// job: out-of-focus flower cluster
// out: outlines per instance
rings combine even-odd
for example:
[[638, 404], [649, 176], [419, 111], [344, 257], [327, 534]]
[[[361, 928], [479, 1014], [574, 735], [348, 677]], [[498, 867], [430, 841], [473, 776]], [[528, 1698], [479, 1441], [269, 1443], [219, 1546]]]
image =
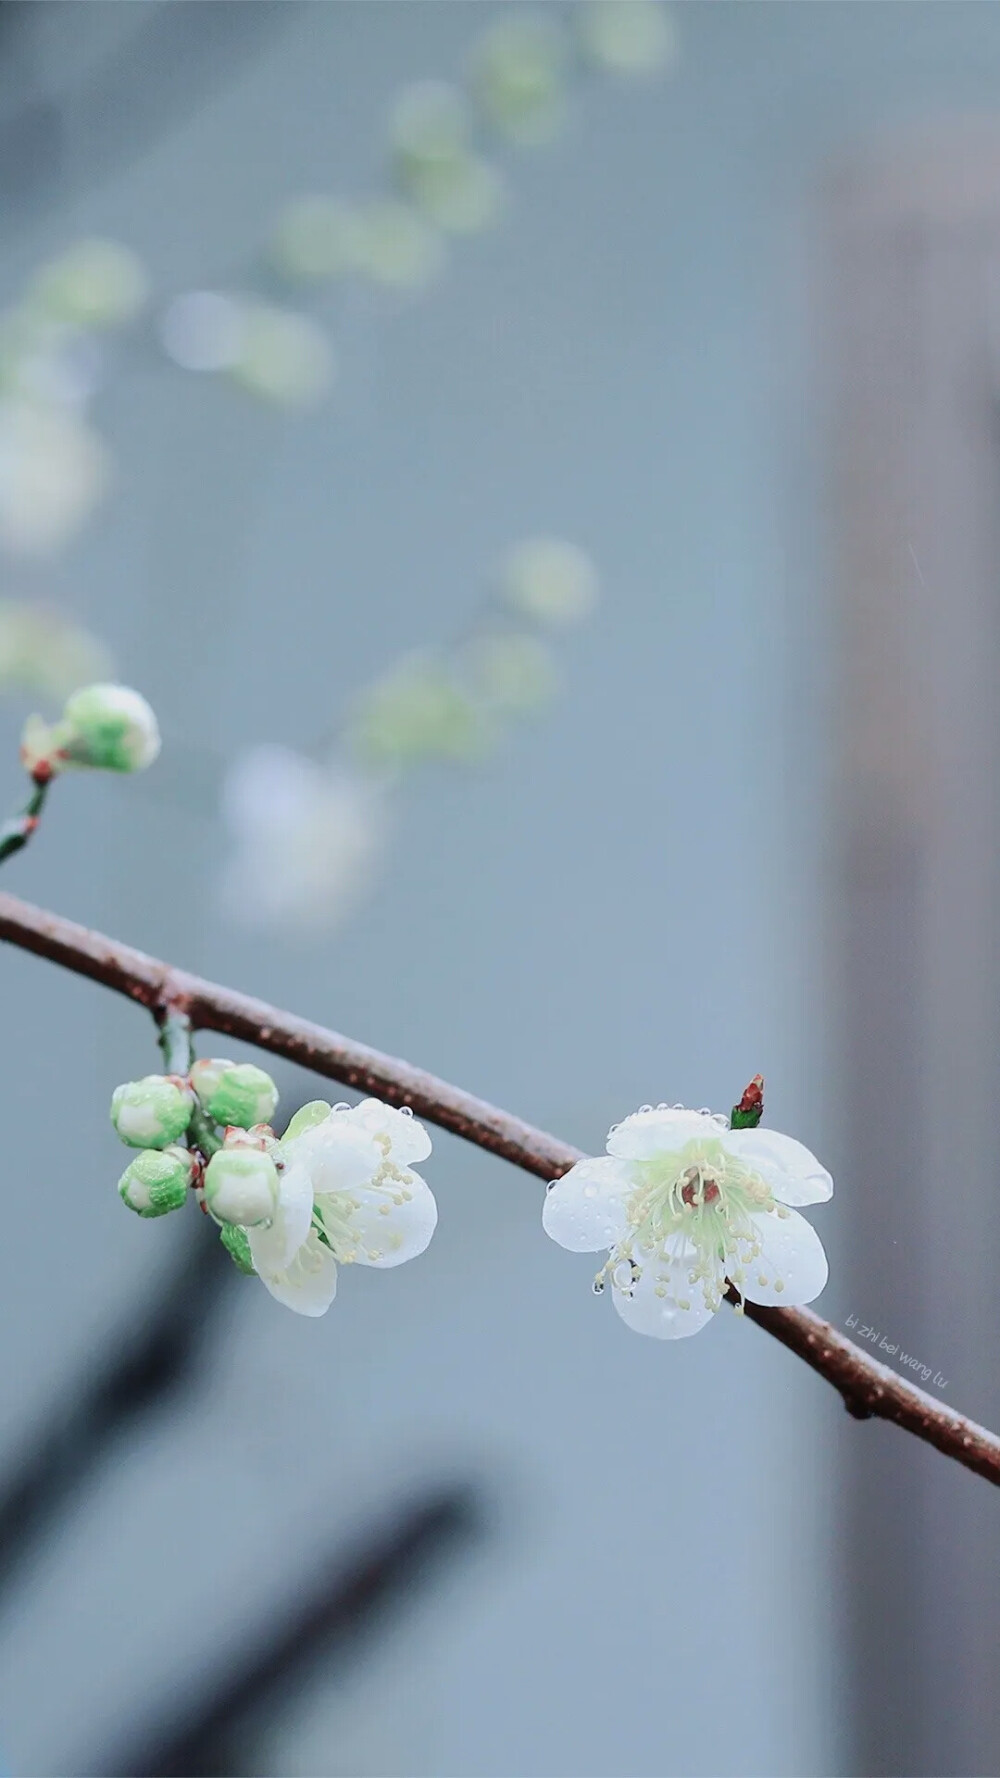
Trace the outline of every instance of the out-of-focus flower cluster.
[[139, 258], [128, 248], [112, 240], [84, 239], [40, 268], [17, 302], [0, 315], [0, 549], [17, 557], [42, 558], [53, 555], [76, 536], [111, 484], [111, 453], [88, 418], [88, 404], [102, 381], [102, 335], [135, 322], [147, 298], [147, 279]]
[[330, 929], [349, 917], [372, 884], [388, 845], [394, 792], [409, 772], [433, 763], [476, 765], [495, 750], [510, 723], [538, 712], [552, 698], [560, 679], [548, 635], [582, 621], [596, 605], [599, 583], [593, 563], [580, 547], [554, 538], [532, 538], [512, 547], [495, 570], [490, 599], [470, 632], [448, 647], [426, 648], [404, 656], [357, 696], [334, 748], [313, 759], [275, 744], [256, 745], [234, 760], [224, 786], [223, 813], [233, 846], [221, 880], [224, 904], [230, 915], [245, 926], [314, 933]]
[[[349, 280], [398, 292], [421, 292], [435, 282], [447, 264], [449, 240], [482, 232], [498, 222], [505, 206], [507, 182], [498, 152], [541, 147], [559, 134], [571, 116], [574, 94], [590, 71], [628, 77], [661, 72], [674, 60], [675, 42], [671, 17], [656, 0], [589, 0], [562, 12], [520, 8], [489, 26], [473, 46], [460, 82], [420, 81], [401, 89], [391, 106], [386, 126], [385, 185], [367, 198], [351, 199], [332, 192], [304, 193], [289, 201], [277, 216], [264, 247], [262, 271], [298, 293], [298, 300]], [[335, 374], [335, 358], [324, 327], [297, 307], [245, 290], [201, 289], [177, 295], [160, 317], [160, 342], [169, 359], [185, 370], [226, 375], [257, 396], [286, 407], [306, 407], [322, 400]]]
[[263, 1068], [213, 1057], [193, 1063], [187, 1076], [150, 1075], [115, 1088], [110, 1117], [120, 1140], [138, 1152], [121, 1177], [117, 1190], [125, 1205], [146, 1220], [180, 1209], [192, 1189], [240, 1271], [259, 1276], [272, 1297], [299, 1313], [314, 1317], [325, 1313], [336, 1293], [338, 1268], [355, 1263], [378, 1269], [392, 1268], [425, 1251], [437, 1224], [437, 1208], [431, 1191], [412, 1167], [432, 1152], [428, 1133], [411, 1115], [371, 1098], [354, 1107], [314, 1101], [297, 1112], [279, 1140], [270, 1122], [278, 1103], [277, 1086]]

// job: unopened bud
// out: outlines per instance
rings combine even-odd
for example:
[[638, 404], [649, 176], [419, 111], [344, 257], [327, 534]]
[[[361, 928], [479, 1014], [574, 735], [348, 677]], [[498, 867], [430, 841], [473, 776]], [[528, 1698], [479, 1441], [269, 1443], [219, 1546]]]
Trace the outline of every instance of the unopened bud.
[[219, 1124], [245, 1129], [269, 1123], [278, 1102], [278, 1090], [273, 1080], [264, 1070], [253, 1064], [236, 1064], [226, 1059], [208, 1058], [193, 1064], [190, 1077], [191, 1083], [204, 1110]]
[[187, 1129], [193, 1106], [193, 1097], [187, 1085], [176, 1076], [150, 1075], [136, 1081], [125, 1083], [116, 1088], [111, 1101], [111, 1119], [121, 1140], [130, 1146], [147, 1149], [163, 1149], [179, 1140]]
[[72, 765], [127, 773], [145, 769], [154, 761], [160, 750], [160, 737], [155, 714], [145, 699], [131, 688], [110, 683], [85, 686], [70, 697], [54, 733], [63, 759]]
[[274, 1215], [278, 1197], [278, 1175], [274, 1162], [263, 1151], [246, 1148], [223, 1148], [210, 1159], [204, 1175], [204, 1198], [210, 1212], [219, 1222], [251, 1227], [269, 1222]]
[[187, 1150], [177, 1147], [169, 1147], [161, 1151], [148, 1150], [136, 1156], [120, 1179], [118, 1189], [123, 1202], [143, 1218], [157, 1217], [181, 1207], [185, 1201], [193, 1167], [192, 1157]]

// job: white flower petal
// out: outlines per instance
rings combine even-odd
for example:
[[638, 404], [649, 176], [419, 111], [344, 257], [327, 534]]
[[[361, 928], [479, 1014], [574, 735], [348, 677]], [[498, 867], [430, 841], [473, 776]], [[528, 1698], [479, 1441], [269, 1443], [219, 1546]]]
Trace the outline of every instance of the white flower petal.
[[608, 1155], [637, 1160], [646, 1159], [659, 1153], [675, 1152], [694, 1139], [718, 1140], [727, 1134], [712, 1117], [696, 1111], [666, 1109], [640, 1111], [629, 1116], [609, 1133], [607, 1147]]
[[375, 1098], [367, 1098], [342, 1116], [374, 1136], [388, 1137], [391, 1144], [391, 1159], [402, 1167], [420, 1163], [430, 1155], [432, 1148], [431, 1138], [425, 1128], [416, 1118]]
[[360, 1208], [351, 1212], [350, 1226], [357, 1239], [356, 1262], [381, 1269], [394, 1267], [422, 1253], [428, 1246], [437, 1224], [437, 1206], [431, 1190], [417, 1174], [411, 1174], [404, 1187], [411, 1195], [407, 1201], [397, 1205], [385, 1189], [367, 1188], [353, 1194], [360, 1202]]
[[313, 1234], [306, 1245], [299, 1249], [291, 1264], [283, 1271], [267, 1275], [261, 1274], [265, 1287], [276, 1300], [298, 1313], [310, 1317], [318, 1317], [325, 1313], [335, 1296], [337, 1285], [337, 1266], [333, 1254]]
[[607, 1156], [586, 1159], [577, 1163], [548, 1189], [543, 1205], [542, 1222], [546, 1233], [563, 1247], [576, 1252], [610, 1249], [628, 1231], [626, 1200], [633, 1189], [632, 1168], [628, 1162]]
[[305, 1131], [282, 1147], [290, 1163], [303, 1165], [310, 1173], [316, 1193], [352, 1192], [367, 1184], [384, 1160], [384, 1154], [368, 1133], [349, 1120], [348, 1114], [334, 1111], [322, 1122]]
[[807, 1220], [792, 1210], [782, 1217], [775, 1211], [760, 1213], [752, 1217], [761, 1241], [761, 1254], [748, 1266], [740, 1288], [748, 1299], [761, 1304], [795, 1306], [810, 1302], [822, 1291], [828, 1279], [828, 1262], [820, 1238]]
[[764, 1179], [779, 1202], [798, 1207], [829, 1200], [833, 1191], [833, 1182], [830, 1175], [808, 1148], [796, 1139], [768, 1128], [757, 1128], [725, 1132], [725, 1148], [739, 1157]]
[[300, 1164], [290, 1163], [279, 1173], [279, 1198], [274, 1220], [269, 1226], [248, 1228], [247, 1234], [255, 1267], [261, 1277], [282, 1272], [309, 1237], [313, 1207], [313, 1187], [308, 1169]]
[[652, 1258], [642, 1264], [639, 1278], [629, 1293], [612, 1282], [612, 1299], [619, 1315], [633, 1331], [661, 1339], [684, 1338], [696, 1333], [711, 1319], [713, 1312], [707, 1305], [701, 1283], [690, 1284], [688, 1274], [691, 1261], [679, 1258], [665, 1261]]

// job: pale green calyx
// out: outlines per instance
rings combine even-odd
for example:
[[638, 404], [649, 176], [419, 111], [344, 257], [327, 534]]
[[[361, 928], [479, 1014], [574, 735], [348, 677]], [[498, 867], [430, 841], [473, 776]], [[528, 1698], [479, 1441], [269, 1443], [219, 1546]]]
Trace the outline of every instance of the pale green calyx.
[[156, 717], [146, 700], [130, 687], [102, 682], [82, 688], [69, 697], [62, 718], [53, 731], [61, 763], [126, 773], [145, 769], [154, 761], [160, 751], [160, 737]]
[[225, 1223], [220, 1226], [220, 1237], [223, 1245], [239, 1270], [246, 1275], [252, 1276], [256, 1274], [247, 1234], [243, 1228], [237, 1225]]
[[195, 1063], [190, 1073], [191, 1083], [201, 1104], [210, 1117], [222, 1125], [249, 1129], [256, 1125], [270, 1123], [278, 1101], [278, 1090], [273, 1080], [264, 1070], [253, 1064], [237, 1064], [226, 1059], [210, 1058]]
[[121, 1140], [130, 1146], [145, 1149], [163, 1149], [181, 1139], [187, 1129], [193, 1106], [193, 1097], [186, 1084], [176, 1076], [149, 1075], [137, 1081], [125, 1083], [116, 1088], [111, 1101], [110, 1117]]
[[118, 1190], [123, 1202], [136, 1213], [145, 1218], [161, 1216], [181, 1207], [185, 1201], [192, 1172], [192, 1158], [188, 1150], [178, 1147], [169, 1147], [161, 1151], [149, 1150], [136, 1156], [119, 1180]]
[[258, 1149], [238, 1147], [222, 1149], [211, 1158], [204, 1175], [204, 1197], [209, 1211], [218, 1222], [254, 1228], [273, 1219], [278, 1199], [278, 1176], [276, 1167], [269, 1155]]

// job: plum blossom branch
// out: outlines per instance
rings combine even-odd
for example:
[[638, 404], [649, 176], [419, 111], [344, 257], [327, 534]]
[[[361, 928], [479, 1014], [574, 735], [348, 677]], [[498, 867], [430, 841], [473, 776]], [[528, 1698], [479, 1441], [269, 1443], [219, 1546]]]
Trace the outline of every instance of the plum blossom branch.
[[[0, 938], [125, 995], [151, 1011], [162, 1026], [170, 1014], [184, 1013], [192, 1026], [241, 1039], [347, 1086], [376, 1095], [393, 1105], [409, 1104], [417, 1115], [544, 1179], [558, 1178], [583, 1157], [579, 1150], [415, 1066], [236, 991], [175, 968], [125, 944], [6, 894], [0, 894]], [[880, 1418], [895, 1424], [996, 1485], [1000, 1485], [1000, 1438], [904, 1381], [808, 1309], [770, 1307], [747, 1302], [745, 1314], [828, 1381], [841, 1396], [848, 1411], [857, 1418]]]

